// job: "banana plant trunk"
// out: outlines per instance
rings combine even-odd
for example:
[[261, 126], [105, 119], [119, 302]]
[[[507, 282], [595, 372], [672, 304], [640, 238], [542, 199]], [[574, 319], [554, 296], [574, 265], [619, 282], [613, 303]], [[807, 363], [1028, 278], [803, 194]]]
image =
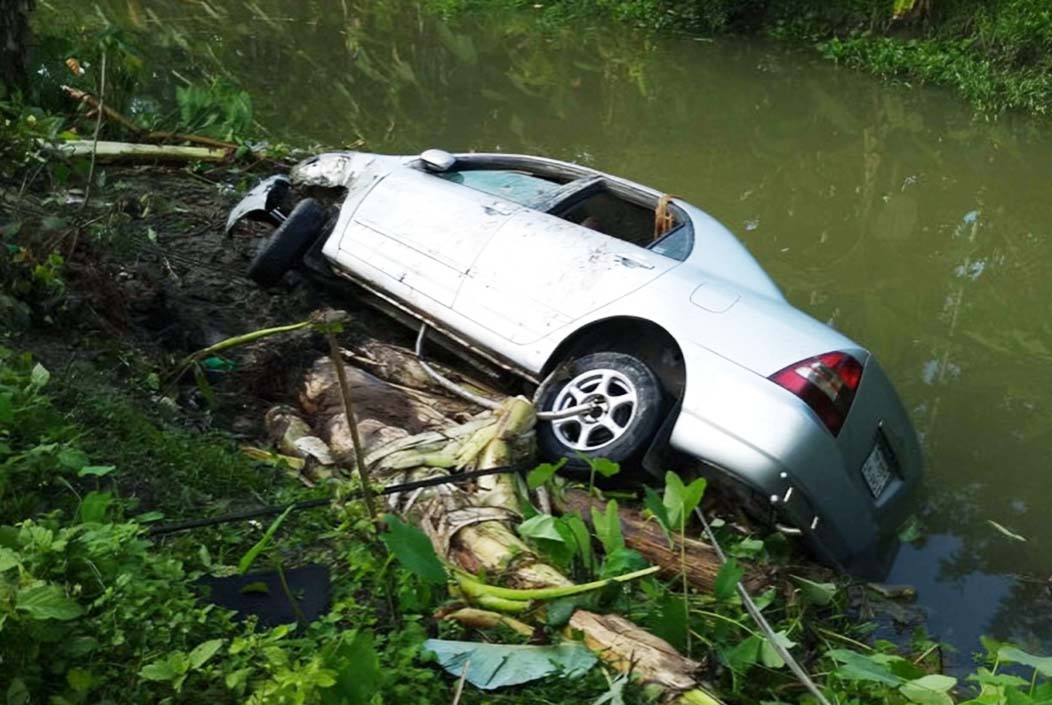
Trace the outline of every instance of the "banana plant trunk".
[[[479, 478], [474, 485], [440, 485], [389, 496], [389, 509], [426, 532], [439, 555], [459, 571], [457, 593], [473, 606], [449, 615], [466, 623], [503, 623], [523, 632], [524, 622], [543, 610], [527, 610], [513, 616], [501, 615], [529, 604], [491, 593], [521, 590], [574, 589], [574, 583], [554, 567], [544, 562], [513, 530], [521, 518], [520, 495], [526, 490], [519, 475], [502, 474]], [[397, 419], [365, 409], [357, 411], [364, 441], [365, 460], [374, 481], [392, 484], [465, 470], [492, 468], [533, 459], [533, 432], [537, 417], [532, 406], [524, 397], [506, 398], [498, 410], [479, 413], [460, 423], [439, 424], [434, 417], [412, 419], [426, 427], [412, 435], [394, 432], [378, 433], [377, 423], [397, 426]], [[695, 678], [701, 664], [679, 654], [671, 645], [619, 616], [577, 610], [568, 626], [582, 635], [585, 644], [610, 666], [628, 673], [641, 682], [657, 686], [669, 693], [669, 700], [690, 705], [717, 705], [721, 702]], [[321, 437], [334, 449], [348, 445], [347, 423], [338, 407], [322, 402], [331, 393], [331, 375], [322, 361], [309, 372], [304, 394], [299, 395]], [[404, 377], [387, 390], [408, 395], [419, 406], [421, 390], [407, 388]], [[366, 376], [350, 374], [351, 388], [366, 381]], [[474, 576], [482, 574], [491, 585], [482, 585]], [[384, 383], [368, 374], [368, 384]], [[370, 445], [370, 438], [387, 440]]]

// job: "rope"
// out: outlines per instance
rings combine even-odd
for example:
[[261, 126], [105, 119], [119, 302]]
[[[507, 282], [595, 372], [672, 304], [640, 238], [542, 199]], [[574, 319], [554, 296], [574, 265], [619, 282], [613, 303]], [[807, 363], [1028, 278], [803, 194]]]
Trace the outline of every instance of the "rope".
[[[795, 658], [779, 641], [775, 632], [770, 624], [762, 614], [743, 584], [738, 580], [736, 588], [749, 615], [760, 629], [771, 646], [801, 683], [812, 693], [821, 705], [831, 705], [830, 702]], [[700, 520], [707, 538], [712, 545], [722, 565], [727, 562], [727, 558], [716, 538], [706, 518], [700, 508], [696, 507], [694, 511], [696, 515]]]
[[655, 218], [654, 241], [658, 240], [675, 226], [675, 219], [673, 214], [669, 210], [669, 204], [675, 196], [668, 194], [663, 194], [659, 199], [658, 204], [655, 210]]

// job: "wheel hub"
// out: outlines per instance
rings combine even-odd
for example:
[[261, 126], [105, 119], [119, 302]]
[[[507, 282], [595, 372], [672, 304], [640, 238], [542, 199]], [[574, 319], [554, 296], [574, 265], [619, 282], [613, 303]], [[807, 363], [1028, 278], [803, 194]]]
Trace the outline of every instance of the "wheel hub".
[[581, 405], [591, 405], [590, 409], [577, 415], [553, 421], [552, 428], [559, 441], [571, 449], [586, 452], [596, 451], [615, 442], [625, 434], [635, 419], [638, 399], [636, 388], [626, 375], [615, 369], [596, 369], [582, 373], [565, 384], [556, 396], [552, 411], [558, 411]]

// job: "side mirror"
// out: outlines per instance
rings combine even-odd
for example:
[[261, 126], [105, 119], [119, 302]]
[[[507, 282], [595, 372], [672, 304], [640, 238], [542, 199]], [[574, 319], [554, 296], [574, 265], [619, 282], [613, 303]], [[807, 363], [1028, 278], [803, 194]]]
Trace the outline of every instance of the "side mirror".
[[455, 164], [456, 160], [453, 155], [443, 150], [437, 149], [428, 149], [421, 153], [419, 157], [424, 167], [427, 171], [440, 173], [448, 170]]

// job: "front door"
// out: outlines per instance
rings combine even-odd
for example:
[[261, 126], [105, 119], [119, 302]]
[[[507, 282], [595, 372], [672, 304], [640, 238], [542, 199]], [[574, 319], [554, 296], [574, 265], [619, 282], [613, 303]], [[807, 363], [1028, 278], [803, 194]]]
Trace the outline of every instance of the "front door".
[[394, 171], [375, 186], [354, 213], [340, 242], [340, 249], [356, 260], [353, 269], [384, 290], [397, 294], [425, 311], [435, 313], [452, 306], [467, 271], [493, 235], [519, 207], [506, 201], [413, 169], [406, 168]]

